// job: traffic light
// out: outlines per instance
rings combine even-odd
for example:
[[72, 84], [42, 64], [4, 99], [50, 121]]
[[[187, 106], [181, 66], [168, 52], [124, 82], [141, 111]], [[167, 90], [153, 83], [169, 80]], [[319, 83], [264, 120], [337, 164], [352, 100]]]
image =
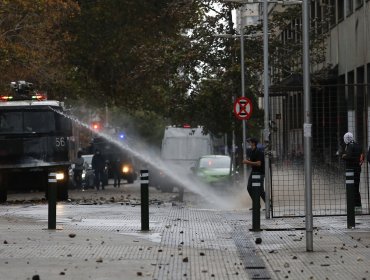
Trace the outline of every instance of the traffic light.
[[102, 127], [100, 122], [95, 121], [97, 122], [92, 122], [91, 124], [91, 128], [96, 131], [100, 131]]

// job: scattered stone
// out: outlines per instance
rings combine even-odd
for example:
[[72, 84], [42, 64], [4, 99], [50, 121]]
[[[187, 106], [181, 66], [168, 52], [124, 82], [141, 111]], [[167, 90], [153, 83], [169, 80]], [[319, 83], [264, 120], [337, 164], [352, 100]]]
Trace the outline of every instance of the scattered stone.
[[180, 234], [183, 234], [184, 232], [185, 231], [180, 231]]
[[358, 262], [362, 262], [364, 260], [360, 257], [358, 258], [357, 259]]
[[32, 278], [32, 280], [40, 280], [40, 276], [38, 275], [34, 275]]
[[205, 253], [204, 252], [200, 252], [200, 256], [205, 256]]
[[163, 252], [163, 250], [162, 249], [158, 249], [158, 252]]
[[285, 262], [287, 263], [284, 263], [284, 268], [286, 268], [290, 267], [289, 263]]
[[187, 263], [189, 261], [188, 258], [189, 257], [185, 257], [184, 259], [183, 257], [183, 262]]
[[142, 276], [143, 275], [142, 272], [137, 272], [137, 276]]
[[258, 237], [257, 239], [256, 237], [255, 243], [257, 244], [261, 244], [262, 242], [262, 238]]
[[321, 264], [322, 267], [330, 266], [330, 264]]
[[202, 270], [202, 273], [207, 273], [209, 271], [205, 270]]
[[96, 262], [100, 263], [104, 262], [103, 261], [102, 257], [99, 257], [96, 261]]
[[63, 272], [60, 272], [60, 275], [65, 275], [65, 272], [61, 271]]
[[73, 238], [77, 235], [74, 233], [70, 233], [69, 236], [71, 238]]
[[293, 256], [292, 259], [295, 259], [293, 260], [297, 259], [297, 256]]
[[8, 244], [7, 240], [4, 240], [3, 244]]

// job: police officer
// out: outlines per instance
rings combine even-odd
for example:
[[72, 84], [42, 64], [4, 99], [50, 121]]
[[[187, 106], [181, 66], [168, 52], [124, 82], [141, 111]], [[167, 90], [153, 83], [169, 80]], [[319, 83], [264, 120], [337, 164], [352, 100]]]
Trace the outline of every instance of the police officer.
[[95, 153], [92, 159], [92, 169], [94, 170], [95, 178], [95, 185], [97, 190], [99, 190], [100, 186], [100, 183], [102, 183], [102, 188], [104, 191], [104, 176], [105, 162], [104, 157], [103, 157], [98, 149], [96, 149]]
[[247, 141], [250, 145], [251, 146], [249, 150], [248, 151], [248, 159], [243, 160], [243, 164], [245, 164], [252, 167], [252, 171], [249, 177], [248, 182], [247, 188], [248, 192], [252, 199], [252, 173], [256, 173], [254, 172], [260, 173], [261, 177], [260, 196], [265, 203], [264, 179], [265, 167], [264, 154], [262, 150], [257, 148], [258, 140], [255, 138], [248, 138]]

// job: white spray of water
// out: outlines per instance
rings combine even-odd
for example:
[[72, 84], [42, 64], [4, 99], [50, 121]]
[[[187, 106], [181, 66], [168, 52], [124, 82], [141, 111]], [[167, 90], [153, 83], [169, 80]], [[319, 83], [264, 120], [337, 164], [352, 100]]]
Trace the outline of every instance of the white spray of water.
[[164, 172], [170, 179], [172, 181], [188, 190], [201, 196], [210, 203], [222, 209], [231, 209], [241, 207], [237, 204], [243, 203], [239, 195], [236, 201], [231, 201], [222, 196], [216, 194], [212, 188], [208, 185], [190, 178], [189, 177], [189, 171], [178, 165], [174, 164], [168, 165], [157, 155], [147, 155], [142, 151], [138, 151], [130, 146], [126, 143], [118, 140], [107, 134], [102, 132], [98, 132], [94, 130], [87, 124], [72, 116], [68, 115], [63, 112], [50, 108], [54, 111], [98, 135], [111, 143], [115, 144], [118, 147], [152, 168]]

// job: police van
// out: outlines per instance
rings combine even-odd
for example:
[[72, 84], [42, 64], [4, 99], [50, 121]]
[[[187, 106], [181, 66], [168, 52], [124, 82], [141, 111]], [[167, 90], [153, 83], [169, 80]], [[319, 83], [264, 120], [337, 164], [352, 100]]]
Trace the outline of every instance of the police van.
[[[213, 141], [212, 137], [209, 133], [205, 133], [202, 126], [192, 127], [188, 125], [181, 126], [183, 127], [171, 126], [167, 126], [165, 129], [162, 141], [161, 154], [161, 159], [166, 166], [174, 166], [178, 169], [180, 169], [189, 176], [192, 176], [191, 167], [195, 166], [196, 162], [201, 156], [213, 154]], [[150, 177], [150, 185], [154, 186], [159, 189], [165, 192], [172, 192], [176, 184], [166, 172], [162, 170], [152, 170]]]

